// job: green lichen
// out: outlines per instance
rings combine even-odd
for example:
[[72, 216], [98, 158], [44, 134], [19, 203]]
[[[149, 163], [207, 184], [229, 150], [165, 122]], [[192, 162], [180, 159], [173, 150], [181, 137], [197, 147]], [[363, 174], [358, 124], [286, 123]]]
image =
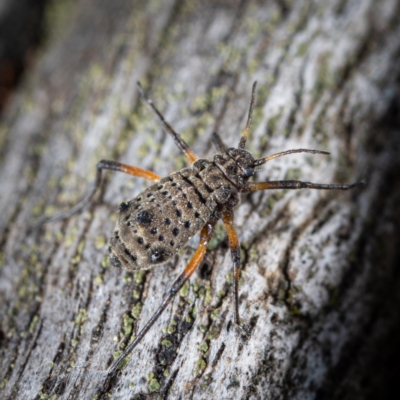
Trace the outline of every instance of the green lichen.
[[159, 390], [161, 386], [157, 379], [153, 378], [149, 380], [149, 383], [148, 388], [150, 392], [154, 392]]
[[172, 334], [176, 331], [176, 322], [175, 324], [171, 324], [167, 327], [166, 332], [171, 335]]
[[142, 304], [143, 303], [139, 302], [132, 307], [131, 314], [134, 319], [137, 319], [140, 315], [142, 308]]
[[225, 277], [228, 284], [231, 285], [233, 284], [233, 272], [229, 272]]
[[198, 347], [199, 351], [201, 351], [205, 353], [208, 351], [209, 347], [207, 343], [208, 342], [204, 342]]
[[211, 285], [210, 281], [206, 281], [205, 286], [205, 291], [204, 304], [207, 305], [211, 303], [212, 299], [212, 292]]
[[217, 308], [211, 312], [210, 317], [210, 318], [212, 321], [216, 319], [220, 313], [221, 309], [222, 308]]
[[192, 374], [196, 376], [201, 374], [206, 369], [207, 365], [206, 361], [205, 360], [201, 358], [196, 363]]
[[181, 297], [187, 297], [189, 293], [190, 288], [190, 284], [187, 280], [180, 290], [179, 293]]
[[226, 232], [225, 228], [221, 225], [216, 225], [213, 236], [209, 243], [207, 247], [208, 251], [212, 251], [215, 250], [226, 237]]
[[253, 262], [257, 261], [259, 257], [259, 253], [257, 247], [253, 245], [254, 246], [251, 246], [248, 252], [249, 256], [249, 262]]
[[99, 286], [103, 284], [103, 274], [99, 273], [100, 274], [96, 274], [98, 275], [96, 276], [94, 281], [95, 285]]
[[208, 340], [212, 340], [216, 338], [220, 333], [220, 329], [215, 325], [212, 325], [206, 335], [206, 339]]
[[125, 336], [130, 336], [133, 330], [133, 324], [134, 320], [129, 314], [125, 313], [123, 317], [123, 332]]
[[71, 263], [72, 265], [76, 265], [80, 262], [82, 255], [83, 249], [85, 245], [85, 241], [83, 240], [81, 240], [78, 245], [77, 248], [75, 256], [71, 259]]
[[162, 346], [163, 346], [167, 348], [168, 348], [172, 347], [173, 343], [169, 340], [165, 339], [161, 342]]
[[106, 246], [107, 242], [105, 235], [98, 235], [95, 240], [95, 247], [97, 250], [101, 250], [102, 249]]
[[39, 320], [39, 316], [37, 315], [35, 315], [30, 323], [29, 328], [29, 332], [32, 334], [34, 331]]
[[78, 325], [82, 326], [86, 323], [87, 317], [87, 310], [83, 308], [79, 308], [77, 315], [75, 319], [75, 324]]
[[109, 257], [105, 255], [105, 256], [102, 257], [101, 263], [101, 267], [104, 269], [108, 267], [109, 267]]
[[140, 284], [144, 282], [144, 279], [146, 275], [146, 271], [144, 270], [139, 270], [134, 272], [134, 281], [138, 284]]

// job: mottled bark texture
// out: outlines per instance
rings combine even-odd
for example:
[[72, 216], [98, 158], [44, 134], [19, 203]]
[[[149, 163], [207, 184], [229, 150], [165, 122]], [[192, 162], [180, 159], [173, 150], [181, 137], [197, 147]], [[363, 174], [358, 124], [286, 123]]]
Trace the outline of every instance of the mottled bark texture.
[[150, 316], [194, 252], [195, 239], [171, 262], [145, 273], [130, 273], [108, 266], [106, 242], [113, 229], [118, 204], [139, 194], [150, 183], [119, 174], [108, 173], [101, 192], [88, 210], [65, 221], [48, 224], [37, 230], [31, 228], [38, 218], [67, 208], [83, 198], [94, 179], [97, 160], [111, 159], [150, 169], [162, 176], [185, 166], [185, 160], [147, 106], [140, 101], [135, 83], [139, 79], [170, 122], [200, 156], [212, 156], [210, 135], [217, 130], [229, 146], [236, 146], [245, 123], [252, 82], [258, 80], [257, 101], [248, 148], [258, 157], [293, 148], [314, 148], [331, 152], [330, 156], [297, 154], [271, 161], [258, 172], [256, 180], [297, 179], [315, 182], [352, 182], [366, 178], [368, 186], [347, 192], [272, 191], [244, 196], [234, 218], [243, 249], [239, 305], [242, 321], [252, 332], [248, 339], [239, 336], [232, 321], [232, 264], [223, 227], [219, 226], [205, 262], [133, 353], [129, 363], [107, 390], [111, 398], [224, 399], [327, 399], [384, 398], [398, 374], [400, 307], [399, 251], [400, 247], [399, 111], [400, 9], [398, 0], [248, 1], [225, 0], [204, 2], [178, 1], [83, 0], [51, 2], [46, 10], [46, 37], [36, 59], [3, 114], [0, 131], [0, 236], [1, 240], [0, 397], [20, 399], [80, 399], [109, 398], [100, 390], [106, 368]]

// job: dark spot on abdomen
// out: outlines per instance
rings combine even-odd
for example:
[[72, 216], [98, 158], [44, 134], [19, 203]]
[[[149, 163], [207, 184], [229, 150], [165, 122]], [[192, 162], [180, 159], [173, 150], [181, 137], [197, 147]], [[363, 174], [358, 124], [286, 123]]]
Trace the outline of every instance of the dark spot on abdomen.
[[163, 248], [156, 248], [152, 250], [150, 256], [150, 262], [153, 263], [160, 263], [164, 261], [169, 257]]
[[121, 213], [125, 211], [129, 208], [129, 203], [127, 202], [122, 202], [119, 206], [119, 212], [121, 212]]
[[144, 210], [143, 210], [136, 215], [136, 220], [143, 226], [148, 226], [152, 221], [152, 216], [148, 211]]

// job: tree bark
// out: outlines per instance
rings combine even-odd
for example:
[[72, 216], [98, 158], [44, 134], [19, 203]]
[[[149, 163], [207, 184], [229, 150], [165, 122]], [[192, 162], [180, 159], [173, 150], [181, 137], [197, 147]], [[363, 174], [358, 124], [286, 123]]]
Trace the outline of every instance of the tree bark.
[[129, 273], [109, 266], [107, 242], [113, 228], [119, 203], [137, 196], [149, 183], [119, 174], [108, 174], [96, 201], [83, 212], [66, 220], [32, 228], [41, 215], [51, 215], [79, 202], [94, 180], [97, 161], [111, 159], [152, 170], [163, 177], [185, 166], [185, 160], [147, 106], [140, 101], [135, 81], [140, 80], [159, 109], [199, 156], [212, 159], [211, 132], [218, 131], [229, 147], [236, 147], [247, 116], [252, 82], [258, 80], [256, 104], [248, 148], [256, 158], [294, 148], [314, 148], [331, 152], [329, 156], [297, 154], [271, 161], [255, 175], [257, 181], [289, 179], [328, 183], [367, 180], [367, 186], [347, 192], [297, 191], [271, 191], [244, 196], [234, 218], [241, 243], [240, 315], [251, 336], [242, 338], [233, 324], [232, 291], [232, 264], [223, 227], [219, 225], [205, 261], [135, 350], [127, 366], [107, 390], [111, 398], [226, 399], [302, 399], [385, 398], [398, 373], [400, 284], [398, 271], [400, 240], [399, 118], [400, 4], [397, 0], [267, 2], [224, 0], [209, 2], [99, 0], [56, 2], [46, 7], [47, 38], [35, 62], [8, 105], [1, 122], [0, 219], [1, 358], [0, 383], [1, 398], [30, 399], [48, 398], [75, 399], [109, 398], [101, 389], [107, 367], [150, 317], [193, 254], [195, 239], [173, 261], [148, 272]]

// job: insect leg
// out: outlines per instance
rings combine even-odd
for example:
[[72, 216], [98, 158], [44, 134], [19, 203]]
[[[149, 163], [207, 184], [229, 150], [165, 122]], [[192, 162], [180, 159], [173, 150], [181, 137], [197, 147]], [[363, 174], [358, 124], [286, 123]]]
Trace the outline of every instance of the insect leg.
[[239, 144], [239, 149], [244, 149], [246, 144], [247, 139], [251, 124], [252, 116], [254, 107], [255, 99], [255, 93], [257, 82], [256, 80], [253, 84], [252, 91], [251, 99], [246, 126], [241, 137]]
[[101, 183], [102, 173], [102, 169], [111, 170], [125, 173], [131, 175], [144, 178], [151, 181], [156, 182], [161, 179], [158, 175], [151, 171], [145, 170], [137, 167], [131, 166], [117, 162], [113, 161], [105, 160], [101, 160], [97, 165], [96, 177], [94, 186], [84, 199], [69, 210], [63, 213], [53, 216], [49, 218], [45, 218], [38, 221], [34, 226], [39, 226], [45, 223], [52, 222], [68, 218], [74, 214], [82, 210], [92, 199], [94, 195], [99, 187]]
[[215, 223], [213, 224], [208, 224], [203, 227], [200, 234], [200, 240], [199, 245], [193, 257], [183, 272], [176, 280], [168, 292], [168, 293], [159, 307], [147, 323], [137, 335], [133, 342], [128, 345], [121, 356], [111, 365], [107, 372], [106, 383], [114, 376], [125, 359], [138, 344], [157, 320], [170, 302], [198, 267], [205, 256], [207, 246], [211, 238], [214, 228]]
[[167, 132], [170, 133], [179, 149], [182, 150], [186, 157], [190, 163], [194, 163], [198, 158], [195, 154], [181, 137], [172, 127], [165, 119], [161, 112], [157, 109], [152, 100], [148, 98], [143, 88], [139, 82], [137, 82], [137, 86], [142, 97], [146, 102], [152, 109], [156, 114], [158, 116]]
[[240, 329], [248, 336], [248, 332], [241, 326], [239, 315], [238, 291], [238, 287], [240, 268], [240, 248], [239, 239], [236, 231], [233, 224], [233, 214], [230, 210], [223, 213], [222, 218], [226, 231], [227, 229], [229, 243], [231, 251], [231, 255], [233, 263], [234, 269], [234, 278], [233, 283], [234, 295], [233, 299], [234, 307], [234, 316], [235, 322]]
[[254, 167], [256, 167], [266, 163], [266, 162], [276, 158], [295, 153], [303, 153], [322, 154], [327, 155], [331, 153], [323, 151], [318, 150], [300, 149], [293, 149], [295, 150], [290, 150], [274, 154], [270, 156], [262, 158], [262, 159], [255, 160]]
[[285, 181], [279, 181], [257, 182], [248, 182], [248, 192], [256, 191], [260, 190], [279, 189], [300, 189], [305, 188], [325, 190], [347, 190], [359, 185], [363, 185], [366, 183], [364, 181], [358, 182], [351, 184], [321, 184], [317, 183], [305, 182], [293, 180], [289, 180]]
[[217, 132], [213, 132], [211, 136], [212, 141], [215, 147], [219, 153], [225, 153], [226, 151], [226, 147], [223, 142], [220, 136]]

